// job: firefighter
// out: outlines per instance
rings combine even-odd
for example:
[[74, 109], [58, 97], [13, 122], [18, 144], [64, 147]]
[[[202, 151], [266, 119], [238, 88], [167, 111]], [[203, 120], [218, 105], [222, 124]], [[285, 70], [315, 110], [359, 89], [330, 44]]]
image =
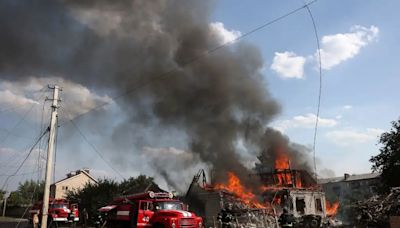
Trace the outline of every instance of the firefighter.
[[39, 217], [37, 213], [34, 213], [33, 216], [32, 220], [33, 228], [38, 228], [39, 226]]
[[218, 215], [218, 220], [220, 223], [222, 228], [231, 228], [231, 222], [233, 221], [233, 217], [231, 213], [229, 213], [226, 209], [222, 209], [220, 213]]
[[284, 208], [283, 211], [284, 212], [280, 215], [279, 222], [282, 228], [286, 228], [293, 227], [294, 225], [295, 220], [293, 215], [289, 213], [288, 212], [287, 208]]
[[88, 213], [86, 209], [87, 208], [84, 208], [82, 213], [83, 223], [83, 227], [86, 228], [87, 226], [88, 220], [89, 218]]

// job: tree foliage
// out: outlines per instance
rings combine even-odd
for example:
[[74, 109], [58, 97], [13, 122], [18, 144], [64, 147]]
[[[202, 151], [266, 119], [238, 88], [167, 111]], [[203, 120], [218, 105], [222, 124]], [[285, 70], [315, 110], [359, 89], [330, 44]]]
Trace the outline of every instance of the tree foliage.
[[69, 191], [67, 194], [67, 199], [71, 202], [77, 202], [81, 211], [85, 208], [90, 216], [95, 217], [97, 214], [97, 209], [104, 206], [112, 200], [119, 192], [119, 184], [113, 180], [103, 179], [104, 180], [99, 180], [97, 184], [87, 183], [84, 188], [77, 191]]
[[9, 197], [8, 200], [8, 204], [11, 205], [18, 206], [22, 206], [31, 205], [33, 201], [35, 201], [43, 195], [44, 191], [44, 183], [37, 183], [36, 181], [32, 180], [26, 180], [25, 182], [21, 183], [19, 183], [18, 189], [15, 191], [11, 192]]
[[372, 170], [375, 171], [382, 172], [382, 180], [386, 188], [400, 186], [400, 133], [400, 119], [392, 122], [392, 127], [389, 131], [382, 134], [380, 138], [379, 142], [382, 146], [378, 155], [372, 157], [369, 161], [373, 163]]
[[152, 177], [148, 177], [144, 175], [139, 175], [137, 178], [131, 177], [130, 178], [125, 180], [120, 183], [119, 187], [123, 194], [132, 194], [146, 191], [151, 190], [155, 191], [159, 190], [159, 189], [158, 185], [154, 183], [154, 178]]
[[0, 201], [3, 200], [6, 193], [6, 191], [0, 189]]
[[154, 179], [152, 177], [148, 177], [144, 175], [140, 175], [137, 177], [131, 177], [119, 183], [113, 180], [105, 179], [99, 180], [97, 184], [93, 184], [89, 183], [85, 185], [85, 187], [77, 191], [69, 191], [67, 194], [67, 199], [71, 202], [77, 202], [81, 211], [85, 208], [91, 218], [95, 218], [98, 214], [97, 210], [101, 207], [105, 206], [109, 203], [116, 197], [120, 195], [131, 194], [141, 192], [148, 190], [156, 191], [160, 190], [157, 184], [154, 183]]

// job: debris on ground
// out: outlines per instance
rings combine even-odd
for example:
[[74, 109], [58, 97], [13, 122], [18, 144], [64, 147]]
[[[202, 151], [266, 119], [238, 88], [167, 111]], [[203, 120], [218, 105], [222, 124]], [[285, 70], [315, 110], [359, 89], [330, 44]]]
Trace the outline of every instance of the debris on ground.
[[366, 200], [357, 202], [351, 206], [355, 214], [356, 223], [360, 226], [377, 227], [389, 227], [389, 222], [390, 216], [400, 216], [400, 187], [396, 187], [391, 189], [390, 193], [386, 195], [376, 195]]

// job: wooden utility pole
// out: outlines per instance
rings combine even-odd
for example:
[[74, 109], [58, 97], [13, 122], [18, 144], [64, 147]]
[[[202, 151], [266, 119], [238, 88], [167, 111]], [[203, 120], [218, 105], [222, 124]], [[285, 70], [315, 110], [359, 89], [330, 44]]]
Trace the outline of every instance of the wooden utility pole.
[[59, 95], [60, 88], [56, 85], [52, 88], [48, 87], [53, 90], [52, 109], [50, 125], [49, 137], [48, 144], [47, 157], [46, 166], [45, 183], [43, 201], [42, 213], [41, 228], [47, 228], [48, 211], [49, 205], [50, 185], [52, 177], [53, 164], [53, 160], [54, 144], [57, 127], [57, 111], [58, 107]]

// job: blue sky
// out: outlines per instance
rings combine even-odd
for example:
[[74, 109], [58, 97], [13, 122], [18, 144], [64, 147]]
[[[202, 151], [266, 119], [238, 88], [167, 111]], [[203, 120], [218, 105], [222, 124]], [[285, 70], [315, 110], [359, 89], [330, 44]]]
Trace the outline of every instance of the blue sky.
[[[315, 19], [322, 50], [324, 47], [323, 40], [330, 36], [334, 39], [329, 45], [343, 45], [347, 48], [335, 52], [338, 63], [323, 70], [322, 99], [320, 116], [322, 120], [318, 130], [317, 149], [316, 153], [321, 162], [320, 169], [327, 168], [334, 170], [336, 175], [341, 175], [345, 172], [352, 173], [370, 172], [369, 158], [378, 152], [377, 137], [381, 131], [390, 129], [390, 122], [398, 118], [400, 109], [399, 93], [397, 87], [400, 82], [396, 57], [400, 50], [398, 42], [400, 34], [400, 22], [396, 8], [400, 5], [398, 1], [385, 1], [385, 3], [374, 1], [321, 1], [309, 6]], [[303, 10], [248, 37], [245, 42], [251, 42], [257, 45], [262, 51], [265, 63], [264, 77], [272, 94], [282, 104], [282, 112], [273, 125], [277, 127], [285, 125], [284, 131], [293, 141], [307, 145], [311, 145], [313, 141], [313, 128], [309, 121], [316, 112], [318, 85], [318, 73], [315, 58], [317, 47], [311, 20], [306, 10]], [[273, 2], [269, 1], [254, 1], [250, 4], [242, 1], [219, 1], [213, 19], [224, 23], [226, 28], [245, 32], [302, 5], [302, 1]], [[306, 59], [301, 76], [286, 77], [271, 68], [276, 53], [291, 52]], [[360, 40], [352, 36], [359, 31], [355, 26], [362, 26], [372, 38], [368, 41], [365, 37]], [[362, 41], [366, 43], [359, 46], [357, 54], [349, 54], [352, 44]], [[371, 30], [371, 25], [378, 31], [374, 36]], [[353, 37], [348, 39], [340, 39], [342, 35]], [[342, 55], [352, 56], [342, 59]], [[283, 66], [288, 60], [280, 62]]]
[[[316, 152], [318, 159], [318, 168], [321, 174], [341, 176], [345, 173], [369, 173], [371, 165], [368, 161], [371, 156], [378, 153], [379, 146], [377, 143], [379, 134], [389, 129], [391, 121], [398, 119], [400, 115], [398, 55], [400, 51], [400, 20], [397, 10], [400, 6], [400, 2], [394, 0], [385, 2], [368, 0], [336, 1], [320, 0], [310, 6], [315, 19], [323, 53], [323, 77], [322, 98]], [[289, 136], [292, 141], [312, 147], [319, 82], [316, 57], [317, 46], [311, 21], [308, 12], [304, 9], [239, 41], [253, 44], [260, 49], [264, 60], [263, 76], [266, 88], [281, 105], [282, 110], [271, 125]], [[24, 83], [13, 83], [0, 79], [0, 133], [1, 175], [13, 173], [40, 129], [44, 97], [52, 94], [37, 92], [49, 81], [41, 78]], [[231, 39], [303, 5], [304, 1], [255, 1], [221, 0], [216, 2], [210, 20], [221, 34], [221, 39]], [[78, 124], [93, 145], [126, 177], [139, 174], [158, 175], [151, 171], [152, 164], [143, 164], [141, 160], [143, 155], [137, 154], [123, 161], [117, 159], [109, 155], [113, 148], [107, 144], [109, 139], [113, 137], [106, 129], [119, 125], [118, 119], [128, 118], [120, 112], [121, 107], [114, 103], [97, 112], [87, 114], [78, 120]], [[120, 179], [80, 136], [67, 121], [60, 128], [57, 157], [56, 179], [62, 178], [67, 172], [84, 167], [92, 168], [94, 176]], [[95, 91], [80, 85], [54, 78], [54, 82], [62, 83], [65, 91], [62, 104], [69, 113], [60, 110], [60, 117], [68, 118], [86, 111], [103, 102], [112, 102], [111, 95], [104, 91]], [[184, 143], [180, 145], [174, 137], [185, 137], [170, 129], [163, 129], [161, 132], [171, 136], [162, 138], [157, 146], [167, 153], [183, 155]], [[37, 178], [35, 155], [19, 172], [28, 174], [14, 177], [9, 185], [11, 190], [23, 179]], [[113, 122], [97, 122], [95, 128], [84, 121], [100, 118], [119, 116]], [[147, 145], [148, 156], [155, 156], [151, 145]], [[101, 138], [95, 131], [105, 131]], [[154, 133], [156, 129], [147, 129], [150, 135]], [[21, 117], [29, 111], [29, 115], [21, 121]], [[47, 102], [44, 110], [49, 110]]]

